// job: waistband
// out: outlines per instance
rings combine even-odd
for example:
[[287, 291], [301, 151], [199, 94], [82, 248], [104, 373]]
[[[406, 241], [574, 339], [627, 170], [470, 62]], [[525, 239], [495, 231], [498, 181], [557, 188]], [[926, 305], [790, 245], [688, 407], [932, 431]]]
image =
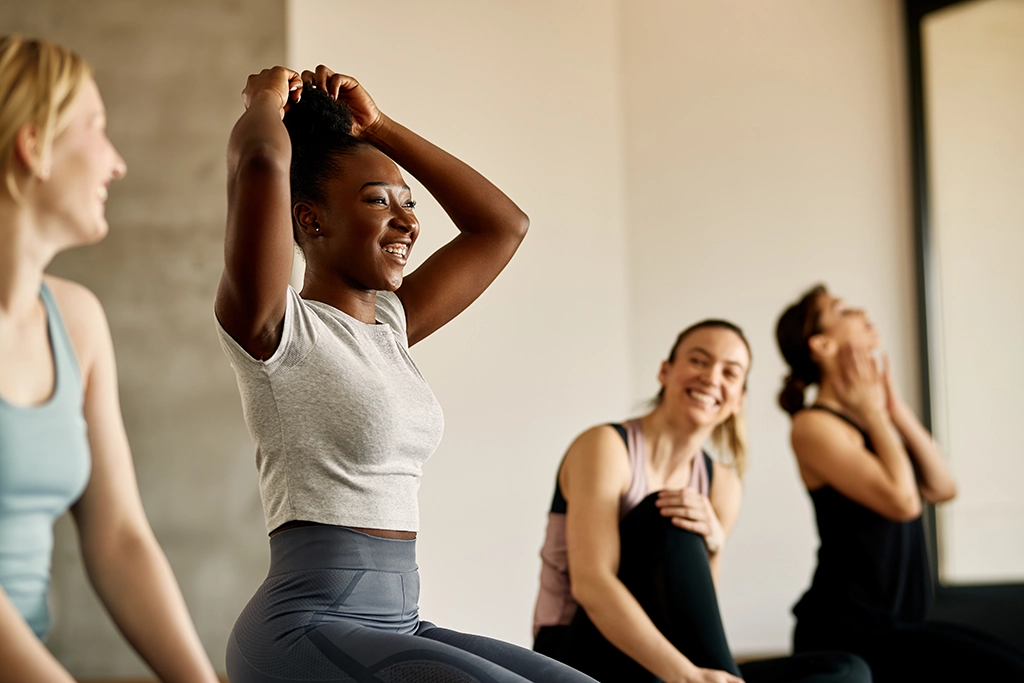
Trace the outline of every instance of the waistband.
[[271, 561], [268, 577], [294, 571], [316, 569], [347, 569], [402, 573], [416, 571], [416, 541], [380, 538], [339, 526], [313, 525], [293, 528], [278, 532], [270, 538]]

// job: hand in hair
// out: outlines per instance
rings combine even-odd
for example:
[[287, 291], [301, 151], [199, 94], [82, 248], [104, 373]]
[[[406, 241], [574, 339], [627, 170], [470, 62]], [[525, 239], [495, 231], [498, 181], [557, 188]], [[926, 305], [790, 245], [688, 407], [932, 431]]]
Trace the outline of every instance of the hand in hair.
[[887, 405], [887, 375], [879, 371], [877, 363], [867, 348], [846, 344], [840, 349], [838, 358], [839, 368], [839, 375], [835, 384], [839, 400], [843, 407], [862, 423], [870, 417], [879, 413], [888, 414]]
[[337, 100], [342, 100], [348, 107], [352, 115], [353, 123], [350, 135], [360, 139], [367, 131], [371, 132], [383, 122], [384, 117], [368, 93], [354, 77], [334, 72], [324, 65], [320, 65], [312, 72], [307, 70], [302, 72], [301, 79], [308, 86], [314, 86], [325, 91]]
[[284, 67], [276, 66], [248, 77], [246, 85], [242, 92], [243, 104], [247, 110], [259, 97], [271, 97], [278, 105], [282, 119], [290, 101], [298, 102], [301, 95], [302, 81], [298, 73]]
[[680, 490], [665, 490], [660, 492], [656, 504], [663, 516], [670, 517], [672, 524], [703, 537], [709, 554], [713, 555], [721, 549], [725, 541], [726, 533], [708, 497], [691, 488], [685, 488]]

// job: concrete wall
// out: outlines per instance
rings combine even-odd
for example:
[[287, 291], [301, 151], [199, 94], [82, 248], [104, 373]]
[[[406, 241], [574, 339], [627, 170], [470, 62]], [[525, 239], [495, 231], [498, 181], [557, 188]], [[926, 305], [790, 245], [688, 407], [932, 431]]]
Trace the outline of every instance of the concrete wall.
[[[228, 132], [242, 110], [239, 94], [249, 73], [284, 59], [284, 4], [279, 0], [195, 0], [172, 2], [34, 0], [0, 4], [1, 30], [45, 37], [75, 48], [92, 63], [108, 110], [110, 136], [127, 162], [128, 177], [112, 186], [107, 212], [112, 233], [100, 245], [59, 256], [50, 271], [85, 283], [102, 299], [109, 318], [119, 365], [122, 404], [144, 502], [152, 524], [178, 578], [203, 642], [219, 669], [230, 625], [265, 574], [267, 553], [250, 442], [243, 424], [233, 376], [218, 346], [213, 329], [212, 301], [221, 268], [225, 196], [225, 149]], [[77, 677], [139, 675], [147, 670], [116, 632], [85, 581], [72, 524], [65, 518], [58, 527], [53, 586], [54, 629], [49, 646]]]

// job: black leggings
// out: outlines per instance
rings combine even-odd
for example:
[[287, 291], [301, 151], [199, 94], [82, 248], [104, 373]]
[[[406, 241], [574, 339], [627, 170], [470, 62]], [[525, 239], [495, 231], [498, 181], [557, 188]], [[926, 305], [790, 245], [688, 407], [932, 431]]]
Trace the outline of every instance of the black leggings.
[[841, 639], [822, 635], [829, 632], [827, 624], [814, 625], [802, 620], [798, 625], [794, 637], [794, 647], [798, 651], [828, 643], [842, 643], [844, 648], [857, 653], [869, 663], [876, 683], [885, 683], [920, 680], [935, 683], [970, 681], [1024, 681], [1024, 653], [990, 635], [965, 626], [939, 622], [926, 622], [922, 624], [893, 626]]
[[[658, 629], [687, 657], [698, 667], [728, 671], [742, 677], [749, 683], [870, 683], [871, 677], [866, 665], [860, 658], [841, 652], [814, 653], [737, 665], [729, 650], [722, 623], [703, 538], [674, 526], [656, 507], [657, 494], [652, 494], [626, 515], [620, 524], [620, 561], [619, 578], [636, 598]], [[541, 628], [534, 645], [535, 650], [564, 662], [604, 683], [627, 683], [657, 681], [656, 677], [608, 642], [592, 623], [583, 609], [579, 607], [571, 625]]]

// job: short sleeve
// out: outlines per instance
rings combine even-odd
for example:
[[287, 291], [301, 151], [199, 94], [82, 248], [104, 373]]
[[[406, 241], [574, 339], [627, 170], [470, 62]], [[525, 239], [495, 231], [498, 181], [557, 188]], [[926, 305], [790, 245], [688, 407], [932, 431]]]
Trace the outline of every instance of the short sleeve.
[[256, 364], [268, 368], [280, 366], [292, 366], [303, 360], [315, 346], [319, 334], [318, 318], [303, 300], [295, 289], [289, 286], [287, 294], [286, 307], [281, 336], [278, 347], [269, 359], [261, 360], [254, 358], [224, 329], [219, 320], [216, 320], [216, 327], [222, 348], [234, 367], [238, 368]]
[[376, 298], [376, 316], [378, 321], [389, 325], [398, 335], [403, 342], [407, 344], [407, 328], [405, 312], [402, 303], [396, 294], [390, 291], [378, 291]]

